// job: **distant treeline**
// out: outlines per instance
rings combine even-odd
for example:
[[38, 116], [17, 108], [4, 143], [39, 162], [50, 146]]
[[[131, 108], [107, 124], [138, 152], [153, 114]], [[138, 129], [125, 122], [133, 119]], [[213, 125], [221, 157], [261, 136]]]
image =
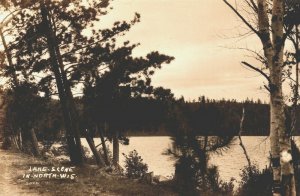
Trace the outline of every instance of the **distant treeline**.
[[[129, 109], [126, 113], [123, 123], [127, 124], [127, 128], [124, 129], [127, 135], [134, 135], [138, 136], [147, 135], [173, 135], [172, 124], [175, 119], [172, 116], [171, 112], [174, 112], [174, 107], [181, 105], [175, 111], [180, 113], [179, 118], [183, 118], [188, 130], [198, 134], [199, 135], [237, 135], [240, 130], [240, 124], [243, 107], [245, 110], [245, 117], [242, 130], [242, 135], [264, 136], [269, 134], [269, 124], [270, 119], [269, 110], [269, 105], [259, 100], [255, 101], [248, 99], [242, 102], [238, 102], [235, 100], [221, 100], [205, 99], [205, 97], [201, 97], [196, 101], [186, 101], [182, 98], [170, 104], [163, 101], [146, 98], [133, 99], [128, 107]], [[290, 108], [286, 107], [286, 114], [287, 117], [286, 122], [287, 129], [290, 129]], [[299, 121], [297, 121], [295, 135], [300, 135]]]
[[257, 101], [247, 100], [243, 102], [238, 102], [234, 100], [217, 100], [205, 99], [205, 96], [196, 101], [186, 101], [182, 98], [174, 102], [171, 106], [162, 101], [147, 99], [134, 100], [129, 108], [131, 108], [128, 113], [126, 121], [132, 126], [126, 131], [128, 135], [173, 135], [172, 124], [175, 120], [170, 113], [174, 111], [174, 107], [176, 107], [176, 112], [180, 113], [177, 117], [178, 122], [184, 121], [187, 130], [192, 131], [200, 135], [237, 135], [240, 129], [240, 122], [243, 108], [245, 108], [245, 117], [243, 125], [242, 135], [269, 135], [269, 108], [268, 104]]
[[[76, 98], [75, 101], [80, 120], [82, 135], [87, 128], [91, 134], [98, 134], [95, 130], [95, 121], [106, 136], [108, 136], [115, 130], [119, 131], [123, 136], [173, 136], [178, 131], [191, 131], [198, 135], [237, 135], [240, 129], [240, 122], [243, 108], [245, 108], [245, 117], [243, 127], [242, 135], [269, 135], [269, 105], [259, 100], [255, 101], [248, 99], [242, 102], [234, 100], [218, 100], [208, 99], [203, 96], [197, 100], [187, 101], [183, 98], [175, 99], [168, 90], [159, 89], [159, 93], [146, 97], [122, 98], [111, 101], [97, 101], [93, 103], [86, 97]], [[46, 99], [42, 97], [36, 97], [24, 104], [24, 99], [16, 99], [16, 101], [9, 104], [7, 116], [7, 123], [12, 126], [25, 126], [29, 122], [33, 123], [39, 139], [48, 138], [56, 138], [62, 136], [64, 132], [64, 124], [61, 112], [59, 101], [52, 99]], [[286, 111], [287, 117], [287, 126], [289, 129], [290, 119], [290, 108], [287, 107]], [[299, 120], [297, 122], [295, 135], [299, 135]], [[18, 128], [11, 127], [12, 131]], [[17, 121], [13, 119], [22, 119]], [[18, 102], [22, 100], [22, 104]], [[14, 111], [21, 111], [17, 113]], [[21, 117], [18, 118], [17, 114]]]

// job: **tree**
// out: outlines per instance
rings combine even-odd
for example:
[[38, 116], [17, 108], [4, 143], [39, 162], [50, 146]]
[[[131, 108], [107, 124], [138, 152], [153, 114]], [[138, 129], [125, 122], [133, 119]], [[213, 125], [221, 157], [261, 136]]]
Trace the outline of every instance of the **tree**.
[[[285, 1], [277, 0], [270, 2], [266, 0], [257, 0], [257, 5], [253, 0], [245, 1], [256, 15], [256, 21], [257, 29], [245, 19], [238, 10], [225, 0], [224, 1], [237, 15], [249, 29], [255, 33], [261, 41], [266, 61], [265, 66], [269, 72], [269, 76], [260, 69], [245, 62], [243, 63], [247, 66], [262, 74], [267, 79], [268, 83], [267, 88], [270, 94], [270, 130], [271, 152], [271, 158], [273, 173], [273, 195], [296, 195], [294, 174], [292, 162], [290, 136], [285, 126], [285, 114], [284, 109], [285, 105], [283, 97], [282, 88], [283, 60], [283, 53], [285, 40], [290, 30], [289, 26], [284, 34]], [[269, 8], [271, 5], [271, 11]]]
[[[183, 100], [177, 100], [175, 104], [170, 109], [170, 119], [169, 126], [172, 132], [173, 147], [166, 152], [176, 158], [174, 182], [177, 190], [181, 195], [197, 195], [201, 194], [208, 195], [216, 194], [223, 195], [232, 195], [233, 185], [230, 183], [226, 184], [229, 186], [222, 186], [222, 183], [219, 181], [217, 167], [208, 164], [210, 154], [225, 150], [231, 143], [234, 136], [230, 136], [226, 135], [222, 136], [201, 136], [192, 128], [193, 124], [188, 119], [188, 111], [184, 106]], [[221, 187], [228, 187], [228, 189], [224, 189]]]
[[131, 101], [143, 96], [149, 96], [156, 92], [151, 85], [151, 77], [154, 73], [155, 69], [159, 69], [164, 63], [169, 63], [175, 58], [155, 52], [151, 52], [145, 57], [133, 57], [132, 54], [133, 49], [137, 46], [136, 44], [130, 45], [127, 41], [125, 45], [118, 48], [114, 46], [110, 46], [110, 52], [106, 53], [105, 62], [103, 59], [97, 59], [99, 50], [103, 50], [101, 45], [96, 45], [95, 48], [90, 48], [94, 52], [95, 58], [90, 59], [94, 61], [98, 60], [98, 64], [104, 64], [107, 68], [104, 73], [94, 73], [90, 75], [81, 74], [85, 82], [84, 95], [83, 99], [85, 104], [86, 113], [89, 118], [89, 122], [95, 125], [102, 124], [107, 124], [110, 130], [108, 134], [113, 142], [113, 163], [118, 166], [119, 160], [119, 140], [124, 139], [122, 131], [130, 127], [130, 122], [132, 122], [129, 114], [132, 109]]
[[[17, 147], [21, 150], [30, 153], [32, 153], [36, 156], [40, 155], [38, 147], [35, 133], [35, 129], [39, 126], [39, 122], [43, 120], [43, 116], [46, 112], [46, 104], [45, 99], [41, 98], [38, 94], [38, 89], [33, 85], [25, 81], [16, 86], [11, 89], [6, 91], [5, 96], [6, 111], [5, 112], [6, 118], [5, 122], [6, 122], [5, 132], [7, 137], [9, 137]], [[8, 129], [11, 132], [7, 133]]]
[[[83, 164], [83, 154], [81, 146], [78, 118], [71, 89], [72, 85], [66, 72], [66, 63], [73, 63], [77, 62], [75, 57], [77, 51], [92, 43], [81, 35], [81, 31], [93, 21], [98, 20], [97, 17], [102, 13], [102, 9], [108, 5], [107, 1], [98, 2], [94, 1], [90, 1], [89, 7], [80, 5], [81, 1], [65, 1], [61, 2], [53, 1], [40, 1], [36, 2], [20, 1], [12, 1], [10, 5], [21, 10], [20, 14], [11, 22], [16, 27], [9, 32], [15, 36], [15, 40], [10, 44], [10, 52], [14, 54], [13, 58], [15, 59], [17, 70], [7, 66], [7, 75], [20, 71], [30, 73], [30, 79], [35, 80], [33, 73], [39, 73], [43, 72], [48, 74], [38, 82], [41, 90], [45, 90], [45, 94], [49, 96], [52, 89], [53, 81], [53, 73], [55, 79], [63, 113], [66, 131], [66, 135], [69, 151], [71, 161], [76, 164]], [[68, 9], [74, 5], [73, 9]], [[49, 54], [49, 58], [45, 57]]]
[[[94, 27], [101, 15], [105, 14], [110, 1], [101, 1], [89, 0], [87, 4], [82, 4], [81, 0], [71, 1], [47, 1], [29, 2], [20, 0], [11, 2], [14, 7], [23, 8], [19, 15], [10, 24], [15, 27], [9, 32], [14, 36], [14, 40], [10, 43], [9, 50], [13, 56], [16, 68], [7, 65], [5, 75], [11, 77], [13, 73], [26, 72], [29, 79], [36, 82], [41, 92], [48, 96], [55, 94], [57, 89], [63, 113], [71, 161], [78, 164], [82, 163], [82, 153], [80, 141], [81, 129], [79, 125], [78, 112], [73, 97], [72, 88], [82, 84], [87, 88], [96, 89], [95, 94], [98, 99], [93, 99], [97, 102], [94, 106], [101, 106], [100, 110], [105, 111], [108, 105], [112, 107], [108, 114], [111, 127], [117, 135], [121, 125], [125, 125], [124, 116], [118, 114], [126, 105], [126, 100], [131, 97], [131, 92], [136, 96], [151, 92], [150, 77], [156, 68], [160, 68], [162, 63], [168, 63], [174, 58], [151, 51], [146, 57], [132, 58], [132, 50], [139, 44], [131, 44], [127, 41], [119, 47], [116, 43], [116, 38], [126, 33], [135, 23], [139, 22], [140, 17], [137, 13], [131, 21], [115, 22], [111, 29], [98, 29]], [[85, 134], [93, 151], [96, 152], [95, 148], [89, 134]], [[91, 30], [92, 34], [88, 36], [83, 34], [83, 30]], [[93, 97], [92, 91], [86, 90], [88, 96]], [[112, 126], [116, 122], [124, 122], [116, 127]], [[115, 137], [116, 142], [121, 137]], [[93, 121], [94, 125], [99, 122]]]
[[[292, 47], [291, 51], [286, 51], [285, 53], [286, 59], [284, 64], [288, 66], [286, 75], [291, 80], [290, 84], [292, 91], [292, 95], [291, 102], [292, 100], [291, 121], [291, 135], [296, 132], [297, 116], [297, 107], [299, 99], [299, 67], [300, 57], [299, 44], [300, 38], [299, 29], [300, 19], [299, 21], [300, 7], [300, 3], [294, 4], [296, 3], [289, 3], [287, 6], [287, 13], [285, 16], [284, 20], [287, 25], [292, 27], [289, 34], [288, 35], [288, 40], [292, 43]], [[294, 79], [293, 77], [293, 73], [296, 73], [294, 74]], [[294, 69], [294, 72], [291, 70]]]

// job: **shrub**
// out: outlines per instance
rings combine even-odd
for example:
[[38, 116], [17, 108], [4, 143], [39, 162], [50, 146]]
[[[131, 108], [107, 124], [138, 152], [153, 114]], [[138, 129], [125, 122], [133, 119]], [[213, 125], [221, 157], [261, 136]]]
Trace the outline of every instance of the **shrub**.
[[146, 174], [148, 170], [148, 165], [144, 163], [143, 164], [143, 159], [138, 154], [136, 150], [134, 150], [130, 152], [129, 151], [129, 155], [125, 155], [123, 152], [123, 156], [125, 157], [125, 175], [129, 178], [139, 178]]
[[270, 169], [266, 169], [261, 172], [256, 165], [252, 165], [251, 167], [247, 166], [243, 169], [241, 175], [240, 173], [241, 179], [240, 185], [237, 191], [237, 195], [240, 196], [254, 196], [252, 195], [259, 196], [272, 196], [272, 174]]
[[230, 182], [225, 182], [221, 180], [219, 174], [217, 166], [211, 166], [202, 171], [199, 168], [199, 163], [193, 158], [189, 156], [183, 157], [182, 155], [176, 165], [175, 178], [175, 182], [174, 187], [177, 192], [181, 195], [213, 195], [232, 196], [233, 194], [234, 185], [233, 183], [234, 179], [232, 178]]
[[233, 195], [234, 189], [234, 183], [235, 179], [233, 178], [228, 182], [227, 182], [220, 180], [220, 177], [219, 172], [217, 166], [213, 165], [207, 169], [207, 173], [203, 177], [206, 184], [201, 185], [204, 186], [205, 186], [209, 189], [215, 194], [219, 194], [225, 196], [229, 196]]

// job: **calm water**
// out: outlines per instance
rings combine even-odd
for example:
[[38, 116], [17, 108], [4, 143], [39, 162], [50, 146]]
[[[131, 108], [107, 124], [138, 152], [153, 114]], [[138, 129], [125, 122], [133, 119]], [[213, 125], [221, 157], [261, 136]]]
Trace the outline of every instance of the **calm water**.
[[[143, 159], [145, 163], [147, 163], [149, 167], [149, 171], [153, 171], [155, 175], [172, 176], [174, 173], [174, 165], [175, 161], [172, 157], [167, 155], [163, 155], [163, 154], [167, 148], [171, 147], [171, 142], [170, 137], [153, 137], [130, 137], [130, 145], [120, 145], [120, 153], [124, 153], [127, 154], [131, 151], [135, 149]], [[243, 151], [239, 144], [239, 140], [236, 139], [233, 143], [228, 150], [225, 151], [220, 154], [212, 154], [209, 163], [218, 166], [219, 171], [221, 179], [225, 181], [229, 181], [231, 177], [236, 178], [239, 182], [240, 178], [239, 175], [242, 168], [248, 164], [243, 153]], [[267, 137], [255, 136], [243, 136], [242, 139], [245, 146], [248, 152], [250, 158], [253, 163], [257, 164], [260, 169], [264, 169], [269, 163], [268, 159], [270, 146], [270, 142]], [[120, 165], [124, 167], [124, 158], [122, 154], [120, 154]], [[83, 140], [83, 145], [88, 147], [87, 141]], [[101, 140], [95, 139], [95, 143], [99, 144]], [[297, 138], [299, 143], [300, 138]]]

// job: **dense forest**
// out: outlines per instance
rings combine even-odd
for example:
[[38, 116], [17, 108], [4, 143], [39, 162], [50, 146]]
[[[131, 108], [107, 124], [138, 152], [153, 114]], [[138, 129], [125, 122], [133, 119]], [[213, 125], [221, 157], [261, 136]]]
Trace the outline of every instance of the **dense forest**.
[[[196, 101], [185, 101], [183, 97], [179, 99], [174, 98], [170, 91], [162, 88], [157, 88], [153, 96], [145, 97], [139, 97], [124, 99], [119, 99], [117, 103], [112, 101], [108, 101], [104, 104], [100, 102], [101, 111], [96, 107], [90, 107], [90, 100], [86, 97], [78, 97], [74, 100], [79, 114], [81, 130], [89, 129], [93, 136], [99, 136], [95, 131], [95, 121], [103, 129], [105, 137], [110, 135], [108, 124], [119, 130], [123, 136], [153, 136], [163, 135], [172, 136], [176, 130], [171, 128], [175, 121], [184, 119], [187, 123], [188, 129], [199, 135], [238, 135], [241, 117], [243, 108], [245, 109], [245, 116], [242, 135], [263, 136], [269, 135], [269, 105], [259, 100], [255, 101], [248, 99], [242, 102], [234, 100], [219, 100], [209, 99], [202, 96]], [[58, 100], [52, 99], [46, 99], [36, 95], [27, 100], [20, 102], [18, 97], [13, 101], [9, 99], [7, 110], [7, 120], [11, 120], [10, 126], [14, 129], [22, 129], [25, 123], [32, 122], [30, 126], [34, 127], [37, 132], [38, 138], [58, 138], [62, 136], [63, 125], [63, 121]], [[286, 107], [287, 121], [287, 127], [290, 123], [290, 108]], [[297, 122], [295, 135], [300, 134], [299, 126]], [[180, 113], [180, 119], [175, 118], [173, 113]], [[26, 88], [22, 87], [22, 95], [23, 97]], [[23, 113], [30, 114], [24, 117]], [[12, 96], [9, 91], [7, 96]], [[12, 111], [18, 111], [17, 113]]]

